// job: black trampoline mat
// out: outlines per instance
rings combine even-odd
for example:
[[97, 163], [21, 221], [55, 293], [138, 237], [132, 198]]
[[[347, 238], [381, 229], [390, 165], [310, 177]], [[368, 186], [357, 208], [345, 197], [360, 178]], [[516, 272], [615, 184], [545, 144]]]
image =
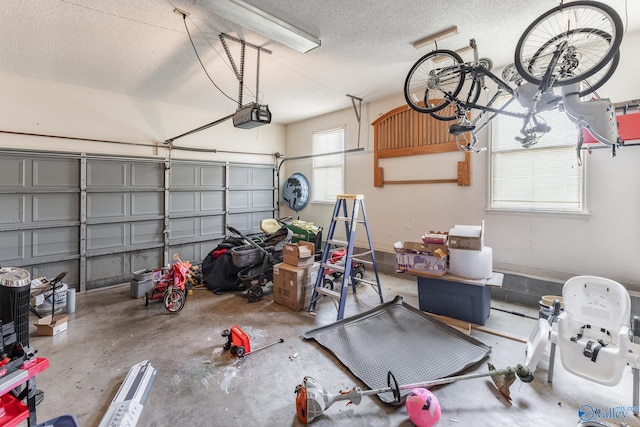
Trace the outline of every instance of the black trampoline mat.
[[[364, 382], [370, 389], [387, 388], [387, 372], [391, 371], [400, 386], [424, 382], [455, 375], [480, 362], [489, 355], [491, 348], [477, 340], [437, 320], [404, 302], [401, 296], [397, 296], [394, 300], [383, 304], [373, 309], [328, 325], [308, 331], [302, 336], [306, 339], [313, 339], [330, 351], [358, 378]], [[389, 392], [377, 394], [384, 403], [394, 403], [393, 393]], [[411, 390], [404, 390], [401, 394], [406, 395]]]

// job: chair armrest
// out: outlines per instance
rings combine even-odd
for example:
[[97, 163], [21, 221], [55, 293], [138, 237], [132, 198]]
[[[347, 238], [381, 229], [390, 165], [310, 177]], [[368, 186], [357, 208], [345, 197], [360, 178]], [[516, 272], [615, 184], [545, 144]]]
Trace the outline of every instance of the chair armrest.
[[630, 329], [628, 325], [623, 325], [620, 329], [618, 333], [618, 345], [620, 349], [620, 354], [627, 354], [630, 341]]
[[620, 329], [619, 333], [619, 337], [622, 338], [623, 334], [625, 336], [627, 341], [629, 341], [631, 336], [630, 327], [627, 325], [623, 325]]

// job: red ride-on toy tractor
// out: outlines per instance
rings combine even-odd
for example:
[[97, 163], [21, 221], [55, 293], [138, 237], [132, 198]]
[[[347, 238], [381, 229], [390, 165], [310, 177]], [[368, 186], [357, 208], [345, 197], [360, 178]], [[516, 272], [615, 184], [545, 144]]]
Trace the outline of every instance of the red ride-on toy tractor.
[[177, 253], [173, 257], [177, 262], [171, 265], [167, 271], [163, 275], [161, 279], [155, 283], [151, 291], [145, 294], [145, 305], [148, 305], [151, 300], [163, 299], [165, 307], [170, 313], [177, 313], [184, 307], [186, 300], [187, 293], [186, 284], [191, 274], [191, 269], [192, 265], [187, 261], [181, 261]]
[[[334, 280], [339, 279], [344, 274], [340, 271], [332, 269], [329, 267], [324, 270], [323, 287], [332, 290], [334, 289]], [[352, 260], [351, 273], [351, 281], [356, 287], [360, 279], [363, 279], [365, 271], [364, 263], [360, 261]], [[330, 253], [330, 257], [327, 262], [329, 264], [333, 264], [344, 268], [346, 253], [347, 248], [339, 248]]]

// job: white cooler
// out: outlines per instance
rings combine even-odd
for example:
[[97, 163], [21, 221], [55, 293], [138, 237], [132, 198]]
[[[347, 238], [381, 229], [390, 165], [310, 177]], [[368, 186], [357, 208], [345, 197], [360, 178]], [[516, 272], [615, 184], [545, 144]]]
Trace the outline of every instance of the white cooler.
[[477, 250], [457, 249], [449, 248], [449, 273], [455, 276], [472, 279], [487, 279], [492, 277], [493, 270], [492, 259], [492, 248], [484, 246], [482, 250]]

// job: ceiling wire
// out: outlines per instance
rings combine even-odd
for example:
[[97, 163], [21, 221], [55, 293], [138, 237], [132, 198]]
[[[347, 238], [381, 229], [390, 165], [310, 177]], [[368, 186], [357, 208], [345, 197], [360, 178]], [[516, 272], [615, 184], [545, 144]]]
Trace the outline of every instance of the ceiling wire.
[[159, 25], [149, 22], [132, 18], [128, 16], [121, 15], [104, 10], [87, 6], [70, 0], [58, 0], [69, 5], [85, 9], [91, 11], [125, 20], [165, 30], [171, 31], [175, 31], [174, 29]]
[[[104, 14], [142, 24], [151, 26], [165, 30], [174, 31], [174, 29], [153, 24], [149, 22], [133, 19], [129, 16], [125, 16], [113, 13], [103, 10], [86, 6], [70, 0], [58, 0], [73, 6], [83, 8], [90, 11]], [[210, 76], [200, 58], [186, 24], [186, 16], [183, 15], [183, 19], [186, 30], [195, 53], [205, 73], [214, 86], [226, 97], [233, 101], [234, 103], [238, 102], [229, 96], [220, 88], [217, 85]], [[190, 19], [191, 22], [201, 35], [205, 39], [209, 45], [223, 61], [228, 68], [231, 69], [230, 65], [226, 62], [224, 57], [218, 52], [194, 21]], [[258, 101], [258, 97], [251, 89], [244, 85], [246, 91], [252, 95]], [[169, 0], [167, 4], [171, 5], [174, 9], [178, 8]]]
[[[331, 86], [313, 78], [305, 72], [292, 67], [289, 63], [282, 62], [278, 60], [273, 56], [269, 56], [267, 59], [276, 63], [280, 66], [289, 70], [315, 84], [336, 93], [344, 93], [343, 90], [333, 86]], [[223, 61], [228, 68], [232, 70], [231, 66], [226, 59], [211, 43], [209, 39], [198, 26], [190, 16], [189, 20], [209, 45]], [[256, 100], [258, 97], [251, 89], [244, 85], [245, 90], [252, 95]], [[178, 8], [188, 10], [174, 5], [172, 0], [167, 0], [168, 4], [175, 8]]]
[[194, 43], [186, 22], [186, 15], [182, 13], [184, 25], [187, 32], [188, 36], [197, 58], [200, 64], [206, 75], [217, 90], [223, 95], [235, 103], [238, 101], [228, 95], [217, 85], [208, 72], [201, 59], [197, 51], [196, 47]]

